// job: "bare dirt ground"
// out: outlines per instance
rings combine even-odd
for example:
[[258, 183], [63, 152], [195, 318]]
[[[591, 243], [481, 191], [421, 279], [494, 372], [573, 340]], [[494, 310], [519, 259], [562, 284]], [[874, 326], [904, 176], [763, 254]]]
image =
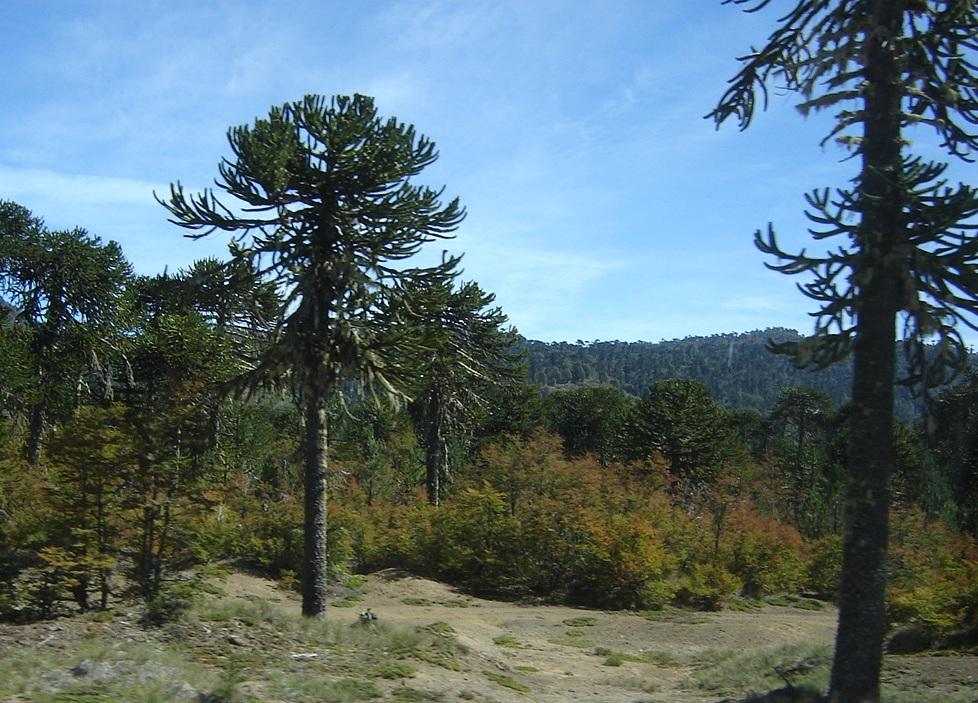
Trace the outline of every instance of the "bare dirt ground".
[[[380, 622], [423, 627], [434, 622], [448, 622], [469, 652], [466, 670], [454, 672], [438, 668], [423, 670], [410, 683], [450, 700], [514, 701], [632, 703], [639, 701], [698, 703], [718, 701], [725, 697], [691, 688], [690, 676], [716, 653], [726, 650], [744, 651], [786, 645], [832, 645], [838, 612], [833, 608], [816, 611], [771, 606], [744, 612], [726, 611], [714, 613], [671, 611], [660, 616], [502, 602], [469, 596], [447, 585], [392, 569], [372, 574], [363, 588], [363, 599], [347, 617], [352, 620], [360, 611], [370, 608]], [[957, 699], [974, 690], [974, 701], [978, 703], [978, 656], [888, 656], [884, 679], [893, 689], [911, 694], [921, 689], [939, 701], [943, 690]], [[226, 590], [282, 599], [282, 592], [249, 576], [234, 574], [225, 585]], [[531, 688], [529, 694], [511, 690], [486, 680], [485, 670], [502, 672]], [[599, 648], [630, 654], [649, 661], [625, 661], [619, 668], [606, 665], [607, 657], [594, 655]], [[330, 617], [344, 618], [343, 609], [333, 608]], [[288, 606], [298, 609], [298, 601], [287, 597]]]
[[[141, 629], [134, 613], [118, 611], [98, 620], [85, 616], [26, 626], [0, 626], [0, 660], [28, 651], [57, 664], [58, 672], [37, 671], [37, 685], [28, 682], [6, 697], [0, 680], [0, 702], [119, 700], [94, 688], [79, 689], [78, 664], [86, 643], [98, 637], [117, 643], [112, 646], [177, 647], [195, 667], [209, 667], [218, 681], [232, 659], [239, 668], [234, 694], [218, 698], [202, 692], [203, 683], [170, 685], [152, 700], [182, 700], [281, 703], [313, 701], [402, 700], [491, 703], [592, 701], [596, 703], [711, 703], [736, 696], [696, 685], [696, 676], [713, 663], [736, 654], [789, 645], [831, 645], [837, 613], [832, 608], [816, 611], [772, 606], [740, 612], [699, 613], [672, 611], [656, 615], [491, 601], [470, 596], [440, 583], [389, 570], [371, 575], [353, 591], [339, 594], [326, 618], [346, 630], [359, 625], [358, 614], [368, 608], [376, 614], [378, 638], [391, 637], [385, 630], [439, 632], [458, 641], [451, 667], [423, 657], [410, 659], [411, 671], [402, 676], [377, 675], [377, 667], [398, 653], [386, 643], [360, 657], [347, 646], [331, 645], [276, 622], [275, 617], [264, 619], [233, 612], [219, 621], [193, 620], [158, 629]], [[946, 655], [888, 657], [884, 679], [900, 701], [978, 701], [978, 656]], [[300, 611], [297, 597], [258, 575], [236, 570], [218, 583], [226, 598], [295, 615]], [[342, 695], [300, 689], [302, 680], [326, 681], [338, 677], [368, 681], [362, 690], [350, 684]], [[148, 678], [167, 670], [161, 664], [147, 670], [144, 665], [129, 676]], [[124, 669], [119, 661], [101, 668], [107, 678]], [[79, 690], [90, 697], [67, 697], [68, 690]], [[292, 678], [280, 684], [269, 683], [279, 675]]]
[[[678, 702], [716, 700], [682, 688], [696, 656], [708, 650], [758, 647], [776, 644], [830, 643], [834, 634], [835, 613], [772, 608], [759, 612], [685, 613], [650, 619], [636, 614], [582, 610], [558, 606], [521, 605], [462, 596], [446, 585], [394, 572], [382, 572], [372, 577], [363, 603], [386, 621], [409, 624], [425, 624], [438, 620], [448, 622], [456, 631], [460, 642], [482, 658], [484, 665], [514, 675], [532, 689], [534, 701], [581, 700], [615, 702], [658, 699]], [[619, 668], [605, 665], [606, 657], [594, 655], [595, 647], [651, 658], [659, 658], [661, 663], [625, 662]], [[474, 686], [484, 688], [484, 675], [460, 673], [454, 687], [461, 690]], [[523, 694], [492, 688], [492, 696], [499, 701], [526, 700]], [[434, 674], [443, 680], [429, 682], [444, 689], [448, 683], [438, 671]]]

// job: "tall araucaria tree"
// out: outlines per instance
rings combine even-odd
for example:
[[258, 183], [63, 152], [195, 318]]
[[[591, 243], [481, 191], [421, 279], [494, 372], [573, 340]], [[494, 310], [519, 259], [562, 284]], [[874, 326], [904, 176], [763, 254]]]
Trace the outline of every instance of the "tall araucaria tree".
[[457, 199], [442, 205], [441, 191], [413, 184], [412, 179], [438, 158], [434, 143], [397, 119], [381, 119], [370, 97], [356, 95], [327, 98], [315, 95], [271, 109], [268, 117], [230, 130], [227, 136], [234, 156], [221, 162], [217, 186], [233, 200], [220, 200], [211, 189], [189, 197], [179, 183], [172, 185], [168, 199], [162, 201], [176, 224], [194, 231], [195, 239], [219, 230], [233, 233], [232, 259], [249, 263], [260, 276], [277, 284], [285, 302], [273, 335], [244, 379], [250, 387], [288, 379], [298, 393], [305, 421], [305, 545], [302, 584], [304, 615], [320, 615], [326, 607], [327, 404], [343, 379], [356, 379], [372, 389], [390, 393], [406, 385], [411, 370], [405, 361], [418, 355], [401, 353], [415, 345], [414, 337], [399, 328], [405, 287], [449, 281], [455, 274], [457, 259], [449, 257], [433, 267], [411, 267], [404, 264], [427, 242], [451, 236], [465, 215]]
[[[978, 307], [978, 241], [975, 237], [978, 194], [969, 185], [948, 186], [945, 166], [907, 153], [907, 127], [932, 129], [946, 153], [969, 161], [978, 148], [978, 71], [974, 65], [978, 48], [978, 8], [972, 0], [795, 0], [763, 47], [741, 58], [742, 67], [710, 117], [718, 124], [734, 117], [745, 130], [772, 83], [801, 95], [800, 111], [835, 109], [835, 124], [828, 135], [851, 149], [859, 167], [851, 188], [817, 190], [807, 196], [815, 239], [835, 241], [840, 245], [823, 256], [785, 253], [778, 245], [772, 228], [755, 238], [760, 249], [778, 260], [773, 269], [810, 278], [800, 289], [819, 304], [814, 335], [799, 344], [778, 346], [801, 366], [823, 368], [852, 354], [854, 368], [845, 516], [844, 551], [839, 620], [829, 699], [837, 703], [878, 701], [884, 627], [884, 596], [890, 479], [894, 464], [893, 415], [897, 321], [903, 321], [902, 340], [911, 369], [904, 381], [928, 389], [940, 384], [965, 363], [966, 351], [958, 327], [974, 327]], [[725, 0], [757, 12], [771, 0]], [[925, 353], [928, 341], [937, 345]]]
[[[131, 269], [117, 242], [104, 243], [81, 228], [53, 231], [24, 207], [9, 201], [0, 201], [0, 297], [9, 307], [0, 322], [0, 333], [8, 338], [21, 360], [20, 376], [24, 379], [21, 404], [29, 420], [25, 454], [32, 466], [39, 463], [45, 429], [52, 415], [66, 417], [77, 404], [87, 375], [109, 369], [106, 357], [117, 351], [124, 309], [125, 287], [131, 276]], [[102, 377], [103, 395], [111, 396], [111, 380]]]
[[426, 453], [426, 487], [429, 504], [439, 505], [443, 480], [449, 477], [449, 433], [462, 431], [466, 423], [473, 419], [475, 411], [484, 405], [488, 386], [515, 380], [517, 372], [510, 350], [518, 338], [514, 330], [504, 328], [507, 318], [498, 307], [490, 307], [495, 295], [485, 293], [475, 282], [467, 282], [454, 289], [449, 281], [415, 287], [411, 292], [411, 307], [414, 311], [423, 353], [413, 409]]

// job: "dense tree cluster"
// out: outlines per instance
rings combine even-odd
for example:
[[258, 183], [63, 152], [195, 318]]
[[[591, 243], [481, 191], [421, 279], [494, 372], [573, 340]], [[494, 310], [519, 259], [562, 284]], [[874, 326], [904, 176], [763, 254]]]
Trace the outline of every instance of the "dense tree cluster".
[[[802, 336], [793, 330], [772, 328], [743, 333], [730, 333], [657, 342], [586, 341], [549, 343], [520, 339], [520, 349], [525, 352], [529, 377], [532, 382], [548, 388], [565, 389], [585, 385], [604, 385], [616, 387], [631, 396], [640, 397], [653, 382], [675, 378], [686, 378], [705, 384], [717, 400], [725, 405], [767, 413], [772, 409], [781, 391], [789, 387], [806, 387], [825, 393], [835, 405], [842, 405], [849, 399], [851, 388], [851, 365], [843, 363], [815, 371], [799, 369], [787, 357], [770, 354], [769, 344], [801, 341]], [[896, 388], [896, 416], [908, 423], [923, 410], [922, 402], [905, 385]]]
[[[737, 598], [763, 598], [787, 591], [834, 598], [838, 584], [842, 494], [849, 407], [838, 407], [822, 392], [796, 386], [783, 389], [767, 413], [718, 403], [706, 384], [683, 378], [652, 382], [637, 399], [610, 385], [545, 391], [526, 380], [492, 297], [470, 283], [414, 293], [414, 314], [401, 329], [416, 339], [404, 352], [425, 371], [402, 389], [414, 402], [363, 394], [349, 383], [328, 396], [324, 413], [330, 426], [329, 519], [325, 536], [327, 575], [397, 565], [492, 593], [532, 595], [603, 607], [661, 607], [667, 603], [712, 609]], [[83, 363], [57, 392], [70, 400], [58, 414], [48, 413], [36, 468], [26, 469], [33, 406], [19, 402], [31, 348], [3, 357], [3, 458], [0, 465], [0, 613], [12, 618], [49, 617], [70, 608], [103, 608], [130, 594], [147, 600], [158, 615], [175, 606], [188, 586], [177, 574], [184, 566], [232, 557], [249, 559], [288, 581], [300, 582], [308, 561], [303, 547], [307, 444], [301, 401], [291, 386], [270, 384], [245, 395], [234, 382], [259, 364], [283, 302], [278, 290], [246, 264], [203, 261], [173, 275], [119, 278], [117, 325], [103, 335], [99, 376]], [[914, 554], [912, 529], [902, 532], [893, 548], [901, 556], [889, 605], [896, 620], [922, 619], [943, 630], [969, 623], [975, 574], [947, 572], [949, 563], [965, 568], [975, 557], [974, 487], [978, 482], [970, 419], [978, 410], [973, 377], [941, 394], [929, 423], [896, 426], [899, 444], [894, 505], [908, 525], [922, 520], [941, 540], [931, 561]], [[0, 343], [18, 345], [23, 327], [7, 324]], [[938, 578], [944, 590], [920, 591], [921, 579]], [[434, 433], [430, 425], [439, 412], [446, 418]]]

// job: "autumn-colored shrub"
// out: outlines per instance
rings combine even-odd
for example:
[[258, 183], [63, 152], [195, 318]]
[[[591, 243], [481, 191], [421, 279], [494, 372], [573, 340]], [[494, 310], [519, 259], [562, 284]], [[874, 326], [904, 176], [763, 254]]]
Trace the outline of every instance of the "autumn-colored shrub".
[[761, 515], [747, 503], [738, 507], [731, 517], [728, 570], [742, 582], [743, 595], [756, 598], [779, 592], [797, 592], [803, 586], [806, 577], [803, 540], [794, 528], [771, 517]]
[[810, 557], [807, 567], [807, 578], [808, 588], [816, 595], [821, 598], [832, 600], [836, 599], [838, 595], [842, 568], [842, 537], [838, 534], [830, 534], [816, 541], [810, 548]]
[[686, 547], [688, 523], [682, 512], [670, 506], [664, 491], [645, 488], [624, 471], [604, 466], [590, 458], [568, 460], [551, 436], [537, 434], [526, 440], [491, 446], [482, 456], [479, 473], [482, 481], [462, 476], [460, 488], [435, 509], [424, 504], [420, 496], [412, 506], [394, 506], [381, 500], [363, 504], [355, 489], [344, 494], [343, 499], [359, 504], [350, 527], [358, 569], [399, 566], [481, 590], [502, 594], [543, 596], [605, 607], [660, 607], [671, 601], [675, 591], [675, 570]]
[[374, 500], [369, 504], [361, 504], [351, 513], [348, 528], [355, 570], [367, 572], [389, 567], [414, 569], [420, 573], [433, 573], [428, 566], [422, 564], [423, 558], [418, 552], [417, 546], [425, 543], [430, 530], [432, 509], [419, 493], [409, 505], [395, 505], [383, 499]]
[[0, 457], [0, 619], [21, 619], [29, 614], [30, 607], [26, 600], [22, 577], [23, 572], [36, 564], [38, 551], [49, 541], [52, 513], [47, 496], [47, 484], [43, 472], [32, 471], [24, 460], [11, 451]]
[[667, 580], [678, 561], [670, 552], [663, 537], [653, 525], [639, 513], [628, 515], [612, 515], [603, 520], [591, 519], [592, 526], [586, 542], [582, 547], [583, 559], [573, 595], [583, 602], [603, 607], [660, 608], [674, 596], [674, 586]]
[[514, 572], [514, 584], [519, 585], [530, 594], [562, 598], [572, 589], [582, 567], [585, 547], [589, 538], [589, 529], [582, 509], [571, 506], [551, 496], [543, 495], [530, 500], [516, 516], [514, 525], [519, 529], [515, 539]]
[[721, 564], [705, 562], [693, 562], [679, 581], [676, 594], [677, 603], [703, 610], [719, 610], [725, 601], [742, 589], [742, 582]]
[[886, 600], [887, 614], [892, 623], [919, 621], [937, 629], [947, 631], [961, 624], [970, 624], [974, 621], [976, 609], [975, 595], [978, 591], [978, 547], [973, 539], [963, 533], [959, 533], [938, 522], [928, 522], [923, 514], [916, 510], [902, 510], [893, 512], [891, 520], [891, 538], [888, 562], [888, 588]]
[[514, 525], [507, 509], [504, 495], [487, 484], [482, 487], [466, 489], [432, 515], [430, 532], [418, 546], [426, 570], [432, 570], [447, 579], [465, 583], [476, 589], [500, 588], [512, 575], [513, 544], [515, 540]]

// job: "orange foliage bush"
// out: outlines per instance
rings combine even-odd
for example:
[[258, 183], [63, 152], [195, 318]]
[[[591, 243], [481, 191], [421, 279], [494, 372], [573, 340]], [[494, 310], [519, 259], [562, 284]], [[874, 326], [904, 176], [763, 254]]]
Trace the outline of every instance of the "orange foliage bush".
[[919, 510], [895, 510], [891, 517], [891, 539], [888, 558], [889, 577], [886, 604], [888, 616], [893, 623], [915, 621], [923, 622], [939, 630], [950, 629], [962, 623], [975, 624], [978, 619], [978, 546], [970, 536], [955, 531], [936, 521], [928, 522]]
[[[540, 432], [528, 439], [489, 446], [468, 476], [461, 477], [459, 488], [436, 510], [423, 505], [399, 506], [376, 500], [351, 516], [355, 558], [359, 568], [402, 567], [485, 591], [543, 596], [602, 607], [658, 608], [672, 601], [683, 586], [687, 602], [714, 605], [738, 590], [741, 582], [724, 563], [707, 572], [696, 566], [707, 556], [710, 534], [699, 521], [672, 504], [662, 481], [647, 481], [629, 469], [603, 466], [592, 458], [566, 459], [556, 438]], [[744, 520], [739, 553], [744, 560], [773, 552]], [[357, 501], [355, 488], [343, 500]]]
[[750, 504], [740, 504], [731, 515], [730, 526], [728, 568], [742, 583], [743, 595], [756, 598], [780, 592], [798, 592], [806, 582], [805, 556], [807, 550], [801, 536], [794, 527], [758, 512]]

